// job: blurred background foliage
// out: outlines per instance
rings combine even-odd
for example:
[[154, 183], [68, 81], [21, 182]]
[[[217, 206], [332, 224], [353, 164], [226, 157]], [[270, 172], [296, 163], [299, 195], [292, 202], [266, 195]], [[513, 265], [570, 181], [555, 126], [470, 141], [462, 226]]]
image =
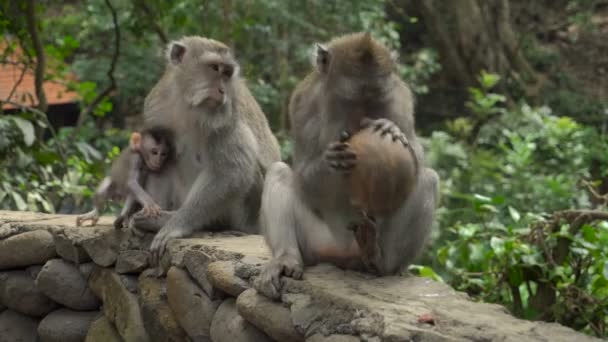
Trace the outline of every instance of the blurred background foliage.
[[[417, 94], [417, 129], [427, 149], [428, 162], [441, 174], [441, 203], [431, 246], [412, 272], [446, 282], [480, 300], [503, 304], [519, 317], [558, 322], [593, 335], [607, 337], [608, 309], [608, 136], [608, 1], [593, 0], [487, 0], [353, 0], [349, 1], [215, 0], [152, 0], [22, 1], [0, 0], [0, 64], [15, 64], [41, 81], [57, 81], [79, 95], [79, 112], [74, 120], [56, 120], [41, 92], [29, 94], [33, 104], [6, 111], [0, 115], [0, 208], [69, 213], [82, 212], [90, 206], [93, 191], [141, 118], [143, 100], [164, 69], [163, 49], [169, 41], [184, 35], [202, 35], [221, 40], [234, 48], [253, 93], [263, 108], [281, 144], [284, 159], [288, 160], [292, 150], [286, 113], [289, 96], [296, 83], [310, 70], [309, 55], [312, 44], [347, 32], [366, 30], [401, 54], [399, 72]], [[13, 98], [0, 98], [1, 103], [20, 102]]]

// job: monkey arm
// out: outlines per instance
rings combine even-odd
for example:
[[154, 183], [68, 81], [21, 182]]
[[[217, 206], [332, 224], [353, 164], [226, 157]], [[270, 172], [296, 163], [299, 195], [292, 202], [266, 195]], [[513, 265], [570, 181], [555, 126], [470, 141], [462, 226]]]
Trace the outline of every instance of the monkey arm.
[[222, 218], [227, 214], [235, 200], [244, 197], [256, 180], [258, 165], [256, 157], [256, 142], [250, 130], [243, 125], [239, 125], [233, 129], [241, 130], [241, 132], [220, 132], [215, 136], [209, 139], [208, 144], [209, 158], [214, 162], [206, 164], [192, 186], [184, 202], [163, 229], [176, 229], [183, 230], [187, 233]]
[[143, 159], [140, 153], [133, 153], [130, 157], [130, 168], [128, 174], [128, 179], [127, 186], [130, 193], [142, 206], [147, 207], [156, 206], [156, 201], [142, 188], [141, 183], [145, 181], [147, 173], [144, 169]]

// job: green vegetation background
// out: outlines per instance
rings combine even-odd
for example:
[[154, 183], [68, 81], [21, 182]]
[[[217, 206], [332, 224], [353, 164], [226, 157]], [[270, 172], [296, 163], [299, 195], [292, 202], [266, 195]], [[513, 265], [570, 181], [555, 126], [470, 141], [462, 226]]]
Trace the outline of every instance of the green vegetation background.
[[[441, 176], [441, 202], [431, 244], [425, 256], [410, 271], [448, 283], [480, 300], [503, 304], [521, 318], [555, 321], [601, 337], [608, 337], [608, 226], [606, 208], [608, 201], [608, 102], [604, 80], [608, 62], [600, 57], [608, 51], [601, 38], [607, 30], [606, 2], [589, 0], [544, 2], [493, 0], [484, 3], [466, 0], [467, 6], [478, 6], [486, 23], [501, 22], [485, 9], [510, 5], [506, 25], [512, 25], [522, 62], [506, 66], [479, 59], [474, 52], [517, 60], [507, 49], [486, 40], [475, 40], [483, 25], [469, 29], [464, 7], [449, 9], [456, 2], [364, 0], [342, 1], [251, 1], [167, 1], [155, 0], [19, 1], [1, 0], [0, 5], [0, 32], [6, 47], [0, 54], [3, 63], [18, 49], [25, 51], [18, 63], [34, 71], [42, 53], [47, 61], [42, 77], [63, 82], [80, 95], [82, 112], [75, 127], [54, 127], [49, 124], [45, 104], [0, 116], [0, 209], [75, 213], [89, 209], [94, 189], [126, 141], [130, 128], [136, 127], [145, 96], [163, 70], [163, 47], [168, 40], [186, 35], [203, 35], [224, 41], [234, 48], [254, 95], [261, 104], [281, 142], [283, 157], [288, 160], [292, 151], [285, 114], [290, 92], [309, 69], [309, 53], [313, 42], [327, 40], [336, 35], [366, 29], [401, 54], [400, 74], [409, 82], [418, 97], [417, 126], [427, 150], [428, 162]], [[446, 55], [446, 46], [461, 54], [458, 62]]]

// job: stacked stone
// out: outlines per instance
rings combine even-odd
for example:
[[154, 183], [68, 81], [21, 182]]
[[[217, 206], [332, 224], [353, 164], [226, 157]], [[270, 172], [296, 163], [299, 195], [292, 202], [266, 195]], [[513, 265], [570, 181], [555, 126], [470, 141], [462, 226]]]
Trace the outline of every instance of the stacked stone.
[[111, 218], [101, 218], [102, 226], [75, 228], [73, 216], [0, 211], [0, 342], [59, 341], [113, 342], [117, 341], [212, 341], [216, 342], [293, 341], [321, 342], [388, 341], [518, 340], [533, 341], [586, 341], [595, 339], [556, 324], [524, 321], [511, 316], [501, 306], [474, 302], [444, 284], [417, 277], [381, 277], [340, 270], [327, 264], [308, 268], [303, 282], [284, 277], [281, 301], [271, 301], [251, 288], [263, 265], [271, 259], [261, 236], [232, 233], [202, 233], [191, 238], [171, 241], [158, 268], [150, 268], [148, 249], [153, 235], [139, 236], [111, 228]]
[[58, 258], [56, 251], [52, 233], [46, 230], [33, 230], [20, 233], [5, 224], [1, 231], [12, 231], [17, 234], [4, 237], [0, 242], [0, 341], [35, 341], [39, 335], [41, 341], [83, 341], [92, 321], [99, 316], [100, 302], [88, 287], [87, 278], [92, 265], [77, 265]]

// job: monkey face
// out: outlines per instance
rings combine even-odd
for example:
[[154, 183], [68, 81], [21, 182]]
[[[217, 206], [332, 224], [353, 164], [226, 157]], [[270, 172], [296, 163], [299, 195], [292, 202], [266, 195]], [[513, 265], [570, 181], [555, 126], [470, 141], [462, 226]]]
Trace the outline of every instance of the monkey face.
[[167, 160], [169, 153], [169, 149], [168, 145], [163, 141], [158, 141], [148, 135], [144, 135], [142, 143], [142, 148], [141, 150], [143, 158], [147, 168], [152, 171], [156, 171], [160, 170]]
[[193, 107], [204, 106], [213, 109], [223, 106], [230, 100], [233, 80], [238, 72], [238, 66], [229, 49], [223, 44], [210, 40], [201, 40], [185, 45], [175, 43], [169, 48], [174, 50], [170, 57], [172, 62], [176, 67], [177, 84], [182, 88], [186, 102]]

